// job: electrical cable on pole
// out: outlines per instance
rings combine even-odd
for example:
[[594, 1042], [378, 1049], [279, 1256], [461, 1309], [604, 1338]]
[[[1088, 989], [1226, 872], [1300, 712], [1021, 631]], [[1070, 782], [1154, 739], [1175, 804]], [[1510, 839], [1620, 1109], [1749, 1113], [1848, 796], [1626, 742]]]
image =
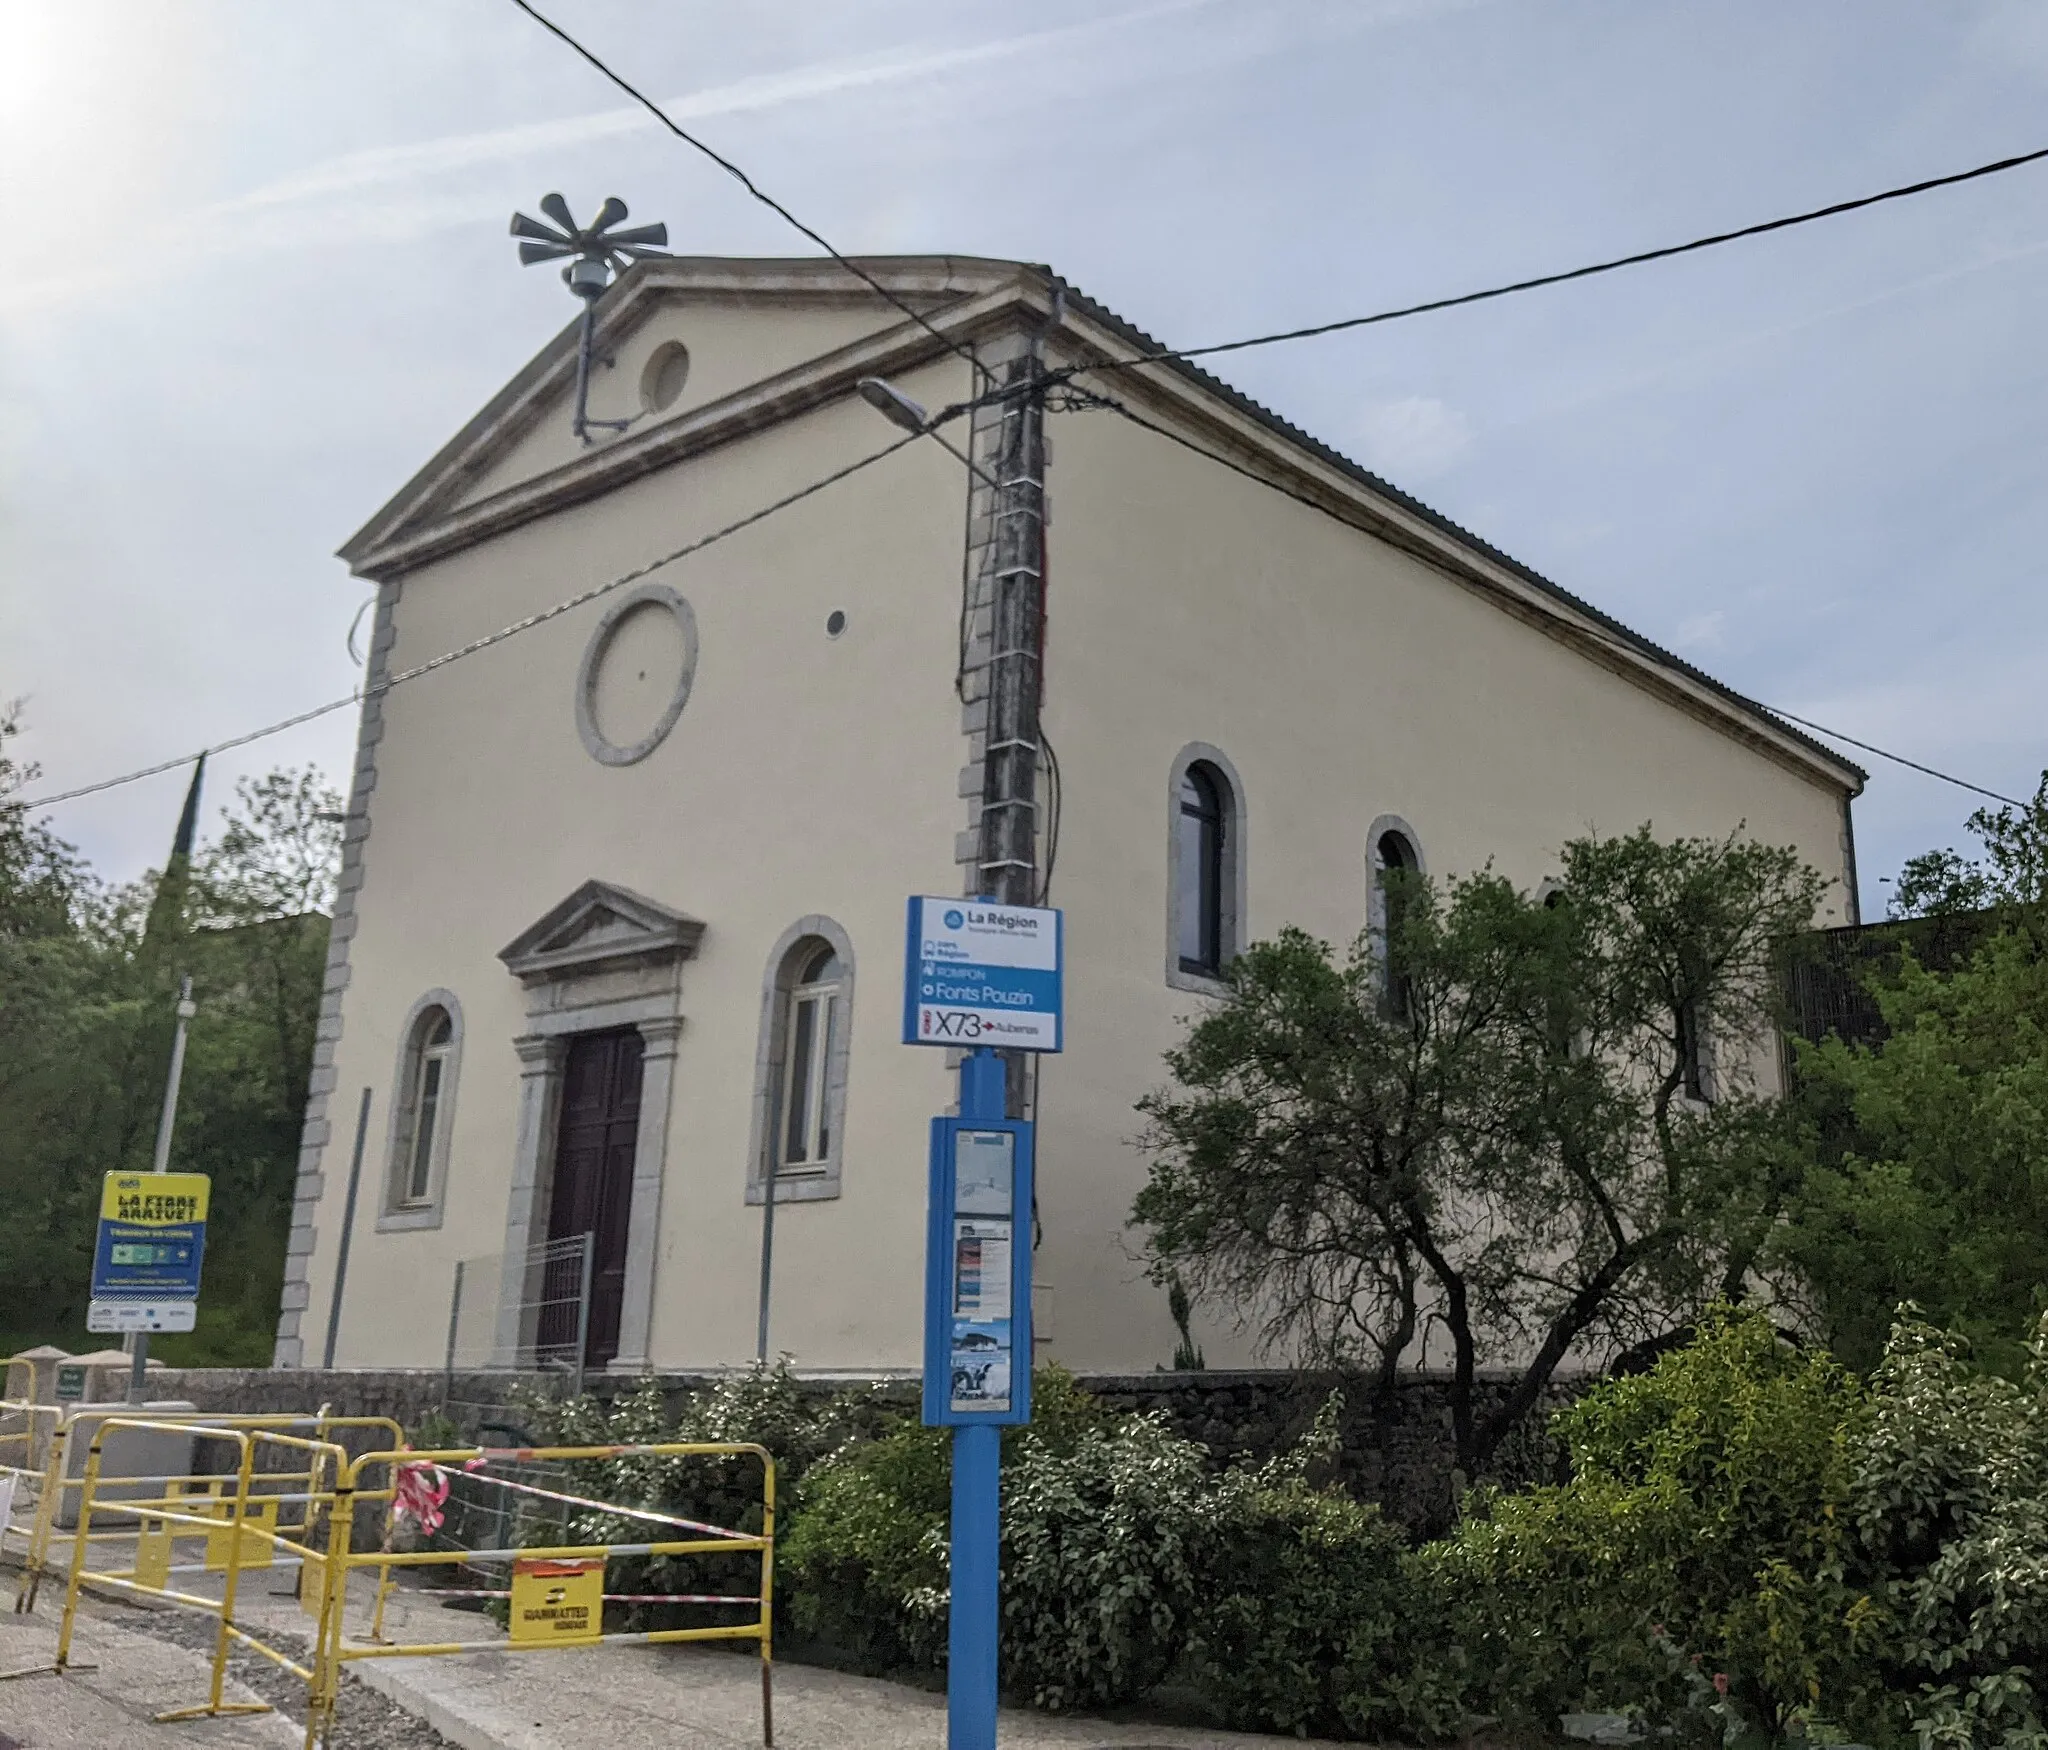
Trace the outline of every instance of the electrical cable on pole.
[[740, 532], [881, 461], [914, 443], [920, 434], [911, 434], [824, 476], [693, 541], [556, 604], [366, 687], [259, 728], [211, 745], [194, 754], [183, 754], [121, 775], [9, 805], [29, 809], [47, 807], [135, 782], [272, 736], [358, 704], [369, 694], [381, 696], [402, 685], [524, 633]]
[[2007, 172], [2048, 159], [2046, 147], [1939, 176], [1729, 230], [1487, 288], [1301, 327], [1190, 348], [1162, 349], [1125, 358], [1063, 367], [1048, 374], [1047, 386], [1062, 384], [1081, 372], [1131, 370], [1154, 364], [1186, 361], [1352, 330], [1478, 303], [1602, 275], [1625, 268], [1665, 260], [1804, 225], [1881, 204]]

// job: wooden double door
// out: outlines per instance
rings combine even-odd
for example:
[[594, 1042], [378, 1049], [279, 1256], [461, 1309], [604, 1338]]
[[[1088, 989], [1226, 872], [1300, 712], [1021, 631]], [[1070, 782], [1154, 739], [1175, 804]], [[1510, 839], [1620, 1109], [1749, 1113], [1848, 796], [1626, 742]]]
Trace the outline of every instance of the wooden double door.
[[[551, 1243], [593, 1234], [590, 1305], [583, 1363], [601, 1368], [618, 1354], [630, 1223], [631, 1196], [641, 1103], [643, 1040], [635, 1029], [572, 1036], [562, 1076], [548, 1236]], [[540, 1340], [550, 1354], [573, 1355], [579, 1282], [569, 1279], [545, 1284]], [[549, 1266], [549, 1273], [580, 1276], [580, 1256], [561, 1246], [562, 1260]]]

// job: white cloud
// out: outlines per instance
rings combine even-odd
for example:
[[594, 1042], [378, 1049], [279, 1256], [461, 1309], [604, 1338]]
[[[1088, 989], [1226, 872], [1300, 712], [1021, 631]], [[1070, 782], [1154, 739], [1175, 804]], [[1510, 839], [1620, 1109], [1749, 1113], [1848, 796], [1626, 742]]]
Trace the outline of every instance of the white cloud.
[[[220, 201], [156, 217], [98, 252], [73, 248], [54, 257], [48, 271], [13, 275], [0, 289], [0, 315], [62, 303], [129, 283], [137, 253], [147, 255], [154, 273], [214, 264], [228, 257], [358, 245], [395, 244], [467, 223], [503, 224], [498, 212], [481, 210], [467, 184], [432, 184], [508, 163], [653, 131], [656, 120], [637, 104], [581, 114], [354, 151], [326, 158]], [[909, 44], [743, 78], [656, 101], [678, 124], [798, 107], [889, 85], [914, 86], [980, 66], [1056, 51], [1069, 62], [1099, 38], [1172, 15], [1212, 9], [1217, 0], [1159, 0], [1147, 5], [1074, 24], [974, 43], [941, 46]], [[378, 201], [359, 198], [381, 190]]]
[[1681, 621], [1676, 631], [1675, 644], [1678, 649], [1718, 649], [1725, 644], [1726, 613], [1719, 609], [1690, 616]]
[[1360, 444], [1366, 465], [1397, 483], [1433, 478], [1456, 466], [1472, 448], [1472, 430], [1466, 416], [1436, 397], [1409, 396], [1370, 403], [1360, 421]]
[[[402, 183], [633, 133], [657, 126], [651, 114], [636, 104], [504, 129], [487, 130], [339, 155], [204, 210], [204, 217], [218, 217]], [[1165, 0], [1159, 4], [1080, 25], [940, 49], [902, 48], [777, 71], [657, 101], [677, 123], [766, 110], [886, 84], [912, 82], [1048, 47], [1072, 45], [1073, 39], [1207, 5], [1213, 0]]]

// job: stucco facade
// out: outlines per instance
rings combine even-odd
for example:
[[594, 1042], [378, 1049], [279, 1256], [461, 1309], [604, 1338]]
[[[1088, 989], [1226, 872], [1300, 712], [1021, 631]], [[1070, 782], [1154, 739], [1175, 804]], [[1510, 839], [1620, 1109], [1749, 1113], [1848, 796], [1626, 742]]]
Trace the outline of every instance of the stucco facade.
[[[439, 1364], [455, 1265], [545, 1237], [565, 1047], [581, 1031], [635, 1027], [643, 1041], [617, 1366], [694, 1367], [747, 1360], [756, 1346], [760, 1182], [795, 941], [834, 948], [844, 1031], [818, 1085], [831, 1130], [829, 1168], [792, 1177], [776, 1209], [772, 1346], [811, 1368], [913, 1368], [918, 1363], [926, 1122], [953, 1094], [944, 1053], [898, 1044], [903, 897], [972, 887], [977, 690], [957, 694], [965, 535], [985, 540], [961, 464], [927, 439], [650, 575], [684, 610], [649, 597], [592, 642], [617, 595], [599, 598], [372, 697], [366, 722], [277, 1351], [284, 1365], [322, 1358], [358, 1100], [369, 1087], [372, 1113], [334, 1353], [340, 1365]], [[1855, 917], [1848, 806], [1861, 774], [1193, 372], [1116, 373], [1118, 397], [1261, 477], [1247, 479], [1104, 410], [1053, 414], [1043, 721], [1063, 775], [1051, 900], [1068, 914], [1067, 1050], [1038, 1074], [1041, 1348], [1084, 1369], [1145, 1369], [1171, 1353], [1172, 1329], [1124, 1225], [1144, 1165], [1127, 1140], [1180, 1020], [1206, 1000], [1200, 979], [1178, 976], [1169, 925], [1178, 772], [1196, 755], [1236, 788], [1229, 931], [1241, 943], [1293, 922], [1339, 942], [1366, 926], [1377, 823], [1402, 821], [1432, 874], [1494, 866], [1531, 886], [1553, 871], [1561, 842], [1586, 831], [1749, 832], [1794, 847], [1831, 881], [1823, 924]], [[958, 345], [990, 361], [1051, 320], [1050, 362], [1128, 357], [1143, 339], [1035, 268], [924, 259], [872, 263], [937, 336], [822, 263], [662, 262], [638, 268], [601, 306], [609, 355], [592, 411], [625, 412], [662, 346], [690, 349], [685, 392], [618, 438], [581, 450], [567, 434], [567, 337], [556, 340], [343, 551], [380, 589], [372, 685], [636, 569], [884, 447], [894, 435], [851, 391], [873, 373], [938, 409], [976, 392]], [[408, 1030], [431, 992], [455, 1018], [426, 1196], [405, 1203]], [[1226, 1334], [1203, 1333], [1213, 1363], [1236, 1358]]]

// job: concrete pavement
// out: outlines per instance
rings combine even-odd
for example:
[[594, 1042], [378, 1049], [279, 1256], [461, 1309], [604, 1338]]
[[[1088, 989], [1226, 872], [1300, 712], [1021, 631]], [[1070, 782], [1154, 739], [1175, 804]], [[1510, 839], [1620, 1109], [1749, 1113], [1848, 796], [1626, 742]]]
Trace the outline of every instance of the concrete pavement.
[[[761, 1744], [759, 1662], [743, 1654], [714, 1648], [615, 1646], [518, 1654], [498, 1652], [354, 1662], [349, 1669], [361, 1681], [414, 1713], [463, 1750], [587, 1750], [591, 1744], [652, 1743], [666, 1750], [739, 1750]], [[904, 1685], [784, 1662], [774, 1668], [776, 1750], [945, 1750], [944, 1697]], [[1280, 1745], [1338, 1750], [1323, 1741], [1258, 1736], [1004, 1710], [998, 1732], [1004, 1750], [1059, 1746], [1079, 1750], [1271, 1750]], [[435, 1601], [398, 1592], [387, 1606], [385, 1632], [394, 1640], [482, 1639], [495, 1633], [481, 1616], [445, 1611]], [[289, 1626], [278, 1602], [266, 1599], [244, 1615], [272, 1614], [280, 1626]], [[350, 1609], [352, 1631], [363, 1612]]]
[[[465, 1750], [589, 1750], [589, 1746], [648, 1742], [669, 1750], [741, 1750], [762, 1743], [759, 1661], [739, 1651], [700, 1646], [603, 1646], [524, 1653], [505, 1651], [351, 1661], [350, 1676]], [[301, 1743], [301, 1729], [275, 1714], [158, 1727], [149, 1715], [204, 1698], [207, 1659], [147, 1632], [142, 1611], [90, 1601], [80, 1622], [78, 1658], [98, 1658], [99, 1671], [0, 1683], [0, 1731], [31, 1750], [278, 1750]], [[903, 1684], [780, 1661], [774, 1680], [776, 1750], [945, 1750], [944, 1696]], [[1001, 1750], [1339, 1750], [1330, 1743], [1005, 1709], [998, 1724]], [[401, 1589], [386, 1604], [385, 1635], [397, 1643], [498, 1639], [500, 1634], [483, 1615], [445, 1610], [437, 1600]], [[252, 1575], [238, 1602], [237, 1619], [246, 1628], [296, 1652], [312, 1627], [290, 1595], [287, 1568]], [[0, 1671], [50, 1661], [65, 1590], [61, 1578], [45, 1584], [37, 1614], [20, 1618], [0, 1608]], [[368, 1723], [339, 1732], [340, 1750], [382, 1750], [408, 1736]], [[352, 1589], [346, 1625], [352, 1639], [366, 1632], [373, 1592], [366, 1572]], [[184, 1576], [188, 1588], [211, 1591], [213, 1576]], [[182, 1612], [188, 1629], [206, 1619]], [[254, 1699], [237, 1683], [237, 1699]]]
[[[170, 1724], [156, 1724], [154, 1714], [202, 1702], [208, 1691], [209, 1663], [203, 1655], [92, 1617], [81, 1619], [73, 1644], [74, 1667], [63, 1675], [35, 1675], [0, 1683], [0, 1733], [31, 1750], [299, 1750], [303, 1730], [275, 1714], [231, 1716]], [[46, 1607], [33, 1616], [15, 1615], [0, 1599], [0, 1672], [49, 1665], [55, 1656], [62, 1587], [57, 1588], [57, 1611]], [[239, 1683], [228, 1684], [225, 1699], [247, 1703], [258, 1699]]]

